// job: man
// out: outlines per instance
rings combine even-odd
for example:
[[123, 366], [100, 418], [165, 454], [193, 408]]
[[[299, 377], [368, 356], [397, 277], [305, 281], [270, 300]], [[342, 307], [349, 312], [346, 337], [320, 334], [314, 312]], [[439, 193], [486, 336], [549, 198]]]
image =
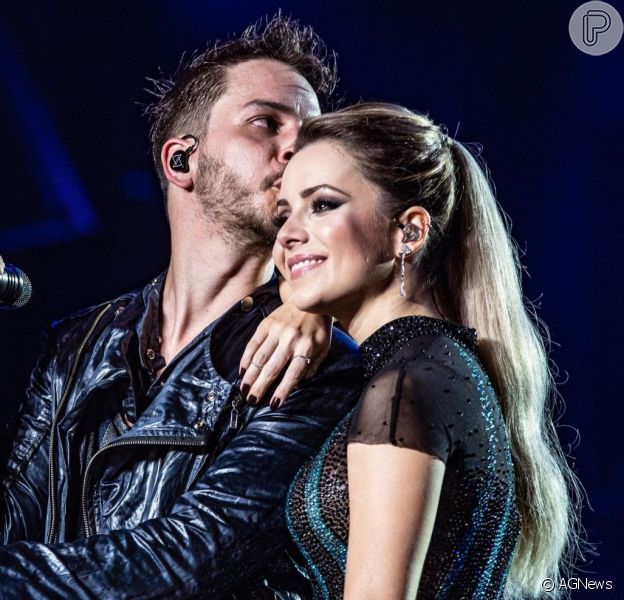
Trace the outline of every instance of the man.
[[261, 320], [280, 304], [276, 281], [271, 278], [270, 248], [277, 228], [272, 224], [280, 178], [302, 120], [319, 112], [319, 98], [333, 89], [333, 74], [319, 55], [319, 40], [312, 32], [278, 16], [262, 30], [252, 26], [240, 38], [211, 49], [180, 68], [172, 81], [155, 82], [156, 102], [147, 110], [152, 120], [152, 142], [171, 227], [172, 253], [168, 271], [143, 289], [60, 321], [51, 328], [47, 345], [34, 370], [4, 473], [0, 507], [4, 548], [0, 548], [0, 598], [189, 598], [304, 598], [310, 591], [288, 550], [283, 514], [283, 498], [298, 467], [319, 445], [356, 399], [359, 372], [353, 349], [337, 331], [326, 363], [276, 410], [259, 401], [272, 376], [292, 356], [286, 379], [275, 389], [273, 407], [277, 407], [310, 361], [310, 344], [297, 339], [288, 347], [268, 339], [254, 353], [243, 391], [253, 406], [246, 405], [237, 386], [238, 366], [245, 346]]

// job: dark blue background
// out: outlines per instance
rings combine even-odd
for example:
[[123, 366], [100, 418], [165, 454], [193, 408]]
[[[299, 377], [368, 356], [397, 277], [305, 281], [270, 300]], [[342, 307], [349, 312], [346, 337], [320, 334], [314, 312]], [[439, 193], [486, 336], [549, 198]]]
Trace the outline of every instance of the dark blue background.
[[[145, 76], [173, 70], [182, 51], [205, 47], [207, 39], [222, 38], [278, 7], [316, 28], [339, 56], [341, 91], [346, 100], [373, 99], [398, 102], [430, 114], [464, 142], [480, 142], [496, 183], [499, 200], [513, 221], [513, 233], [524, 252], [526, 296], [542, 305], [538, 315], [548, 324], [554, 341], [551, 357], [559, 368], [560, 391], [567, 407], [558, 432], [586, 489], [592, 508], [586, 507], [582, 516], [590, 540], [597, 543], [599, 555], [584, 567], [591, 579], [613, 579], [616, 598], [624, 587], [616, 559], [624, 518], [620, 505], [624, 484], [620, 445], [623, 410], [618, 378], [624, 369], [620, 308], [622, 303], [623, 225], [624, 42], [607, 56], [593, 57], [581, 53], [568, 38], [568, 20], [580, 2], [374, 2], [311, 1], [305, 2], [203, 1], [99, 2], [5, 1], [0, 4], [0, 202], [0, 254], [32, 276], [35, 291], [32, 302], [19, 313], [0, 313], [0, 421], [17, 408], [38, 348], [39, 333], [50, 320], [141, 285], [165, 267], [169, 250], [168, 231], [148, 152], [147, 127], [138, 104], [147, 102]], [[573, 597], [595, 597], [602, 592], [577, 593]], [[612, 3], [624, 15], [622, 0]]]

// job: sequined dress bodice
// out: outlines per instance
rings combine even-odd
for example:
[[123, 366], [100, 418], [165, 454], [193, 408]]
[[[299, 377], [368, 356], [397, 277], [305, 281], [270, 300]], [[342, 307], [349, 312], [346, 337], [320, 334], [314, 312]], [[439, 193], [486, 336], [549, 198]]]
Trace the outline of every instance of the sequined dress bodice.
[[389, 443], [422, 451], [438, 457], [446, 466], [435, 524], [420, 580], [418, 599], [501, 598], [520, 528], [520, 521], [515, 498], [513, 465], [502, 414], [496, 395], [477, 358], [477, 344], [475, 331], [444, 321], [422, 317], [406, 317], [385, 324], [360, 346], [368, 383], [356, 408], [337, 426], [316, 455], [304, 465], [290, 488], [286, 511], [288, 526], [313, 578], [314, 599], [342, 599], [346, 564], [349, 517], [346, 449], [349, 442], [376, 444]]

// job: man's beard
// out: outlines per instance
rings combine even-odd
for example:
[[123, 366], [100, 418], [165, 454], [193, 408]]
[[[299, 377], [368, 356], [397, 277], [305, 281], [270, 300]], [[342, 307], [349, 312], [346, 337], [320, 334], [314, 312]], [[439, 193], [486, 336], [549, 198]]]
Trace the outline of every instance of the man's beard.
[[[274, 244], [278, 229], [273, 217], [254, 204], [254, 192], [243, 184], [240, 177], [221, 160], [214, 157], [201, 154], [198, 158], [199, 177], [195, 186], [196, 195], [201, 205], [203, 213], [208, 222], [217, 228], [222, 237], [235, 247], [260, 247], [268, 250]], [[266, 177], [260, 185], [260, 191], [266, 191], [281, 174]]]

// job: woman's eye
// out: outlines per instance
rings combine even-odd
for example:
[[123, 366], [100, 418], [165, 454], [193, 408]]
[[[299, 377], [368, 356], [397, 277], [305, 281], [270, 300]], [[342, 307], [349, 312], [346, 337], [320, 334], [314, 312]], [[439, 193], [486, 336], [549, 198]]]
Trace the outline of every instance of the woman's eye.
[[314, 199], [311, 205], [313, 213], [318, 213], [333, 210], [339, 207], [342, 203], [330, 198], [320, 197], [315, 199]]
[[282, 227], [285, 223], [287, 220], [290, 213], [288, 212], [283, 212], [279, 214], [274, 218], [273, 223], [276, 227]]

